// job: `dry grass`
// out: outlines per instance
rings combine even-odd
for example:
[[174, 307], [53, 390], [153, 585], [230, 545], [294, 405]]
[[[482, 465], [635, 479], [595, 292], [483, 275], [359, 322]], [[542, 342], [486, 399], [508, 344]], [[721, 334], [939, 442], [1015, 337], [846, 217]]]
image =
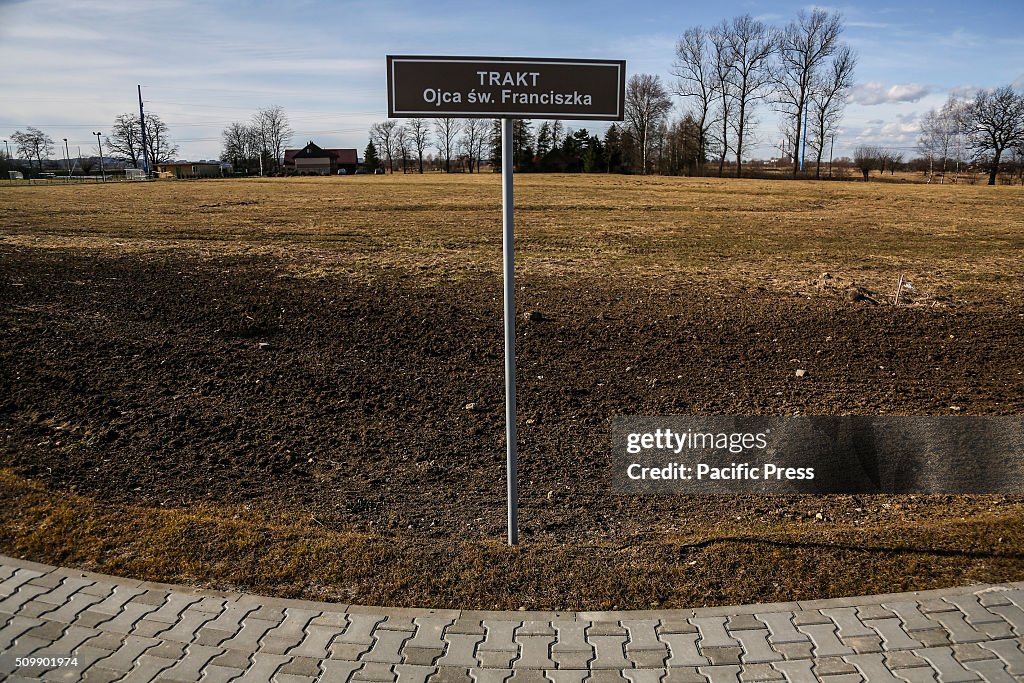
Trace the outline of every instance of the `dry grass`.
[[[520, 269], [568, 274], [586, 272], [671, 276], [698, 275], [730, 285], [794, 288], [828, 272], [889, 293], [900, 271], [927, 295], [985, 299], [1019, 289], [1020, 264], [1024, 255], [1024, 192], [1018, 187], [663, 178], [659, 177], [521, 175], [517, 177], [517, 246]], [[291, 254], [298, 274], [312, 276], [326, 270], [396, 267], [453, 277], [470, 270], [498, 271], [500, 258], [499, 178], [494, 175], [405, 175], [336, 178], [267, 179], [0, 188], [0, 239], [21, 244], [129, 251], [171, 248], [223, 252]]]
[[[588, 544], [511, 549], [498, 542], [439, 540], [328, 529], [295, 513], [271, 513], [244, 507], [199, 505], [178, 509], [106, 504], [87, 496], [52, 491], [0, 468], [0, 546], [5, 552], [123, 575], [347, 602], [431, 607], [577, 609], [669, 607], [811, 598], [938, 587], [970, 582], [1024, 579], [1024, 502], [993, 499], [941, 514], [936, 505], [856, 524], [852, 521], [778, 520], [753, 530], [725, 519], [705, 521], [691, 533], [668, 531], [622, 548], [613, 537]], [[965, 304], [1020, 299], [1024, 238], [1024, 190], [1008, 187], [583, 176], [517, 176], [517, 257], [520, 270], [570, 276], [581, 274], [634, 278], [640, 288], [662, 287], [698, 277], [728, 289], [763, 288], [802, 292], [825, 271], [887, 294], [903, 272], [927, 301], [943, 295]], [[272, 253], [297, 275], [311, 278], [337, 271], [370, 275], [383, 269], [400, 269], [424, 284], [500, 269], [499, 178], [489, 174], [246, 180], [0, 187], [0, 243], [114, 254], [180, 250], [213, 256]]]
[[[995, 499], [968, 518], [897, 519], [864, 525], [807, 521], [780, 522], [754, 535], [737, 532], [726, 519], [692, 534], [672, 533], [620, 548], [613, 537], [586, 545], [505, 547], [500, 541], [426, 541], [422, 538], [333, 531], [298, 515], [272, 514], [248, 507], [196, 506], [186, 510], [130, 506], [114, 508], [72, 493], [56, 498], [42, 487], [0, 468], [0, 488], [8, 498], [0, 509], [0, 548], [9, 553], [124, 576], [292, 597], [393, 606], [498, 609], [593, 609], [672, 608], [735, 603], [766, 602], [933, 588], [966, 583], [1024, 579], [1024, 505]], [[753, 571], [750, 557], [762, 558]]]

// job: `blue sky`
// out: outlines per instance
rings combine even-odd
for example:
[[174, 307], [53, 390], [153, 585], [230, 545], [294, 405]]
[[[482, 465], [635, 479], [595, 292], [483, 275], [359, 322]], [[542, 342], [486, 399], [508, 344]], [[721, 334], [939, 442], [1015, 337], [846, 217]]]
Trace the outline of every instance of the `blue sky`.
[[[505, 2], [195, 2], [188, 0], [137, 2], [85, 0], [0, 0], [0, 136], [31, 124], [42, 128], [56, 140], [68, 137], [73, 152], [95, 153], [94, 130], [108, 132], [115, 115], [135, 109], [135, 84], [142, 84], [148, 110], [158, 113], [168, 123], [185, 159], [215, 158], [220, 152], [220, 131], [231, 121], [244, 120], [261, 105], [282, 104], [293, 122], [295, 147], [312, 138], [323, 146], [365, 147], [369, 124], [386, 116], [385, 54], [452, 54], [626, 59], [628, 73], [651, 72], [670, 82], [675, 40], [687, 28], [747, 13], [781, 26], [808, 3], [728, 1], [693, 3], [675, 1]], [[943, 103], [949, 93], [1013, 83], [1024, 89], [1024, 2], [870, 2], [820, 6], [843, 12], [847, 27], [844, 37], [858, 52], [857, 84], [836, 147], [837, 157], [864, 141], [904, 148], [912, 156], [920, 114]], [[769, 105], [760, 106], [755, 156], [770, 156], [780, 133]]]

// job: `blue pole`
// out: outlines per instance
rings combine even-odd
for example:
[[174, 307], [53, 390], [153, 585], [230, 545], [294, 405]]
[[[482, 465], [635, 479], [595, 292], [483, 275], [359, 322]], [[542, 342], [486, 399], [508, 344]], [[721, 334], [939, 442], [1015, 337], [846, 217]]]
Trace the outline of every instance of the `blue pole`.
[[141, 92], [141, 85], [138, 85], [138, 92], [140, 116], [141, 137], [143, 150], [143, 169], [147, 179], [149, 176], [149, 167], [148, 148], [146, 128], [145, 118], [143, 106], [143, 102]]
[[801, 148], [800, 171], [805, 171], [805, 165], [806, 142], [807, 132], [807, 108], [805, 104], [804, 113], [804, 120], [802, 129]]

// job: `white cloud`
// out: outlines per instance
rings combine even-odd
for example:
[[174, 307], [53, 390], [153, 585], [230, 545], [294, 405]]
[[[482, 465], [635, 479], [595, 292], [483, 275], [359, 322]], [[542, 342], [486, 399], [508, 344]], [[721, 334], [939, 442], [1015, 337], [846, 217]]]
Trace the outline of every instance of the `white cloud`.
[[917, 102], [931, 92], [930, 86], [915, 83], [901, 84], [895, 84], [887, 88], [883, 83], [873, 81], [856, 86], [851, 90], [850, 101], [854, 103], [867, 106], [908, 102]]

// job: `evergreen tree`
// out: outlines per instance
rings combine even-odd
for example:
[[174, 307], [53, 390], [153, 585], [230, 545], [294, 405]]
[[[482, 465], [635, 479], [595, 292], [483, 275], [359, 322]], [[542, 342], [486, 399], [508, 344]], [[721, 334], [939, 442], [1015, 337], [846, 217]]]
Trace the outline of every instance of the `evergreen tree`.
[[604, 146], [600, 138], [595, 135], [588, 138], [582, 158], [582, 170], [587, 173], [604, 172], [607, 166], [607, 161]]
[[374, 172], [380, 167], [381, 163], [375, 146], [372, 140], [371, 140], [366, 147], [364, 153], [364, 160], [363, 164], [364, 168], [372, 173]]
[[606, 163], [606, 169], [608, 173], [615, 172], [621, 172], [622, 168], [622, 147], [621, 134], [617, 125], [613, 123], [608, 129], [605, 134], [604, 143]]
[[552, 148], [552, 139], [550, 125], [546, 120], [540, 127], [537, 134], [536, 145], [536, 150], [537, 156], [543, 158]]

